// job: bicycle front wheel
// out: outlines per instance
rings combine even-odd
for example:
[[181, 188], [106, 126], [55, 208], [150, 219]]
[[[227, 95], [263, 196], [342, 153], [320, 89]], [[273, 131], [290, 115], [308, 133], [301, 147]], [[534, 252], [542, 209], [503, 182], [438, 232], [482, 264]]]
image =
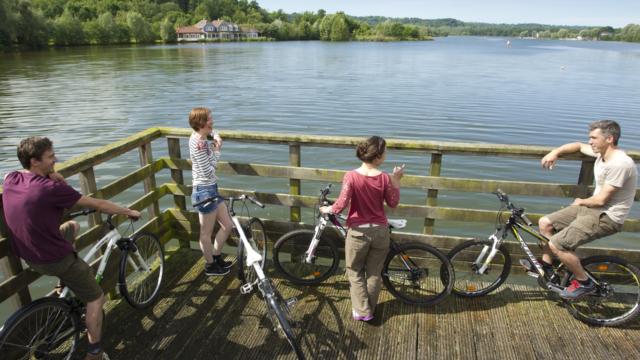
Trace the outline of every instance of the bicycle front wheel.
[[[267, 237], [263, 222], [259, 219], [254, 217], [250, 219], [244, 231], [248, 241], [262, 257], [262, 260], [259, 265], [264, 269], [266, 261], [267, 249]], [[247, 264], [246, 257], [247, 252], [245, 251], [244, 244], [239, 238], [237, 248], [239, 265], [238, 267], [239, 271], [238, 276], [242, 283], [254, 283], [256, 280], [256, 274], [252, 266]]]
[[43, 298], [35, 301], [21, 309], [9, 318], [0, 331], [0, 352], [3, 360], [24, 359], [71, 359], [76, 349], [81, 325], [78, 316], [67, 301], [57, 298]]
[[271, 321], [278, 333], [287, 340], [296, 355], [298, 359], [305, 359], [304, 355], [299, 345], [291, 324], [293, 323], [288, 306], [274, 286], [270, 284], [264, 291], [264, 298], [267, 306], [267, 310]]
[[315, 232], [308, 230], [295, 230], [284, 235], [278, 240], [274, 246], [274, 252], [273, 257], [275, 269], [291, 282], [300, 285], [315, 285], [320, 283], [325, 280], [335, 272], [339, 264], [339, 254], [335, 244], [331, 238], [321, 237], [313, 255], [308, 259], [307, 252], [314, 237]]
[[153, 303], [158, 296], [163, 277], [164, 263], [164, 252], [161, 244], [155, 235], [147, 233], [138, 233], [127, 244], [125, 248], [120, 262], [119, 277], [119, 289], [121, 294], [132, 307], [140, 309], [148, 306]]
[[421, 243], [409, 243], [400, 245], [389, 253], [385, 261], [382, 276], [384, 284], [393, 295], [406, 303], [418, 305], [434, 305], [440, 302], [451, 292], [454, 276], [454, 270], [446, 256], [439, 250], [429, 245]]
[[[592, 256], [582, 260], [582, 264], [585, 270], [600, 282], [596, 293], [574, 302], [565, 301], [568, 310], [575, 318], [589, 324], [599, 326], [618, 326], [630, 322], [637, 318], [640, 313], [640, 270], [626, 260], [612, 256]], [[563, 285], [567, 285], [573, 278], [571, 274]]]
[[488, 240], [470, 240], [462, 243], [455, 247], [449, 252], [448, 256], [454, 268], [455, 274], [455, 281], [452, 291], [457, 295], [465, 297], [479, 297], [487, 294], [499, 287], [507, 278], [510, 272], [511, 266], [511, 260], [509, 252], [504, 245], [501, 245], [493, 258], [486, 268], [482, 269], [486, 260], [489, 255], [493, 242]]

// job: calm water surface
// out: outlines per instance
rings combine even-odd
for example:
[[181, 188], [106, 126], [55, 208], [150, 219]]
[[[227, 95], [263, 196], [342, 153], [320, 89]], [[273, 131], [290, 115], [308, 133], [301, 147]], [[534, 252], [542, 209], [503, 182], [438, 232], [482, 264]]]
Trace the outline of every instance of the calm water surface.
[[[53, 139], [61, 161], [155, 125], [187, 127], [187, 114], [193, 106], [213, 107], [216, 126], [222, 129], [355, 136], [378, 134], [388, 137], [442, 141], [554, 145], [586, 139], [588, 122], [603, 118], [617, 119], [623, 128], [622, 148], [640, 150], [640, 44], [604, 42], [544, 41], [513, 39], [509, 49], [502, 38], [449, 37], [430, 42], [354, 43], [297, 42], [259, 43], [197, 44], [139, 47], [109, 47], [58, 49], [33, 53], [5, 54], [0, 57], [0, 174], [19, 167], [14, 147], [21, 138], [31, 135], [47, 135]], [[575, 182], [579, 164], [563, 163], [553, 172], [541, 171], [536, 160], [445, 156], [443, 170], [445, 176], [563, 182]], [[287, 147], [226, 143], [224, 154], [226, 160], [287, 164]], [[303, 166], [349, 169], [358, 165], [351, 150], [303, 148]], [[492, 208], [497, 204], [492, 195], [443, 193], [439, 203], [449, 206]], [[137, 156], [133, 154], [97, 167], [99, 186], [136, 168]], [[287, 192], [286, 181], [237, 177], [227, 181], [229, 187]], [[423, 153], [391, 153], [386, 167], [405, 162], [409, 174], [426, 174], [428, 163]], [[523, 198], [519, 201], [534, 211], [547, 212], [566, 202]], [[403, 202], [423, 204], [426, 199], [421, 191], [403, 191]], [[466, 225], [441, 228], [440, 233], [459, 233]], [[315, 194], [319, 184], [306, 182], [302, 191]], [[159, 144], [155, 151], [162, 156]]]
[[[299, 42], [259, 43], [197, 44], [139, 47], [114, 47], [55, 49], [39, 52], [0, 55], [0, 175], [19, 167], [14, 148], [22, 137], [41, 134], [52, 138], [61, 161], [153, 126], [187, 127], [188, 110], [196, 106], [212, 106], [218, 129], [357, 136], [378, 134], [386, 137], [442, 141], [553, 145], [586, 139], [588, 122], [604, 117], [618, 120], [623, 128], [622, 148], [640, 150], [640, 44], [593, 42], [514, 40], [510, 49], [502, 38], [449, 37], [430, 42], [352, 43]], [[562, 163], [552, 172], [541, 171], [537, 160], [445, 156], [443, 170], [445, 176], [560, 182], [576, 182], [579, 164]], [[223, 155], [226, 160], [287, 164], [287, 147], [226, 143]], [[351, 150], [303, 148], [302, 166], [348, 169], [358, 166]], [[498, 203], [492, 195], [445, 193], [439, 199], [440, 205], [494, 209]], [[97, 167], [99, 187], [136, 168], [137, 154], [133, 153]], [[225, 187], [287, 192], [287, 181], [238, 177], [222, 179]], [[408, 174], [427, 174], [429, 158], [423, 153], [391, 153], [388, 158], [386, 171], [396, 163], [406, 163]], [[475, 235], [492, 231], [490, 226], [440, 222], [437, 233]], [[536, 212], [549, 212], [571, 200], [552, 201], [521, 197], [515, 202]], [[616, 235], [598, 245], [640, 248], [640, 238], [634, 235]], [[403, 190], [403, 202], [425, 204], [424, 192]], [[315, 195], [320, 183], [304, 182], [303, 192]], [[267, 216], [285, 217], [284, 210], [271, 208]], [[410, 218], [411, 229], [418, 230], [423, 220]], [[114, 199], [122, 203], [131, 202], [131, 194]], [[155, 145], [155, 156], [162, 156], [162, 146]], [[169, 181], [165, 173], [158, 182]]]

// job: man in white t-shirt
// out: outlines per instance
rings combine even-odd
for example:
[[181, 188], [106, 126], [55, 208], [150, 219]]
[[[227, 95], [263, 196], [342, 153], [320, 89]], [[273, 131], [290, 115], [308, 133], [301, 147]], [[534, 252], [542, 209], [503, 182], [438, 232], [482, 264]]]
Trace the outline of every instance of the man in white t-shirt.
[[[541, 161], [543, 168], [552, 169], [561, 155], [579, 152], [589, 156], [596, 157], [594, 171], [596, 186], [592, 196], [584, 199], [578, 198], [569, 206], [539, 219], [539, 231], [551, 240], [549, 244], [543, 248], [542, 264], [545, 272], [550, 271], [553, 256], [557, 257], [575, 276], [568, 287], [559, 294], [563, 299], [576, 300], [595, 292], [595, 284], [586, 274], [574, 250], [581, 245], [594, 240], [620, 231], [633, 203], [636, 191], [637, 173], [635, 162], [624, 152], [617, 147], [620, 134], [620, 126], [615, 121], [603, 120], [590, 123], [588, 144], [576, 142], [563, 145], [548, 153]], [[533, 266], [525, 259], [521, 264], [531, 271]]]

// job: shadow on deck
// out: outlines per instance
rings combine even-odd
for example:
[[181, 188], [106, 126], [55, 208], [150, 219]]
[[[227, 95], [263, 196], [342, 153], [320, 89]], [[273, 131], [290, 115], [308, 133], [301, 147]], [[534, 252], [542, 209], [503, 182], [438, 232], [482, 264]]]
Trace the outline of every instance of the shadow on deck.
[[[376, 319], [370, 324], [352, 321], [347, 279], [340, 273], [319, 287], [294, 287], [276, 277], [275, 282], [284, 297], [297, 296], [299, 301], [294, 310], [294, 316], [299, 322], [299, 340], [308, 359], [491, 359], [495, 358], [518, 359], [564, 359], [578, 357], [585, 359], [640, 359], [640, 322], [623, 329], [590, 327], [576, 320], [550, 295], [536, 288], [519, 285], [503, 286], [494, 294], [479, 299], [464, 299], [452, 296], [436, 307], [424, 308], [402, 304], [386, 292], [382, 291]], [[110, 301], [106, 307], [105, 336], [104, 345], [113, 359], [296, 359], [287, 343], [271, 330], [264, 304], [258, 294], [242, 295], [239, 290], [240, 283], [232, 273], [224, 277], [206, 277], [200, 251], [180, 250], [172, 254], [167, 264], [164, 289], [158, 302], [151, 309], [135, 310], [124, 302]], [[271, 269], [268, 274], [277, 277]]]

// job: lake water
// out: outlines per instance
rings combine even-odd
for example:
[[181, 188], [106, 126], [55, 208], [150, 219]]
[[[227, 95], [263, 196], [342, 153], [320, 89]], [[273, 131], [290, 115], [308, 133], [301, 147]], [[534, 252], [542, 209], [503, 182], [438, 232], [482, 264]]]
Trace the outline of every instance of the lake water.
[[[385, 137], [442, 141], [553, 145], [586, 140], [588, 122], [603, 118], [616, 119], [624, 129], [620, 145], [626, 149], [640, 150], [640, 44], [511, 39], [512, 47], [506, 47], [504, 38], [448, 37], [429, 42], [352, 43], [302, 42], [199, 44], [133, 47], [84, 47], [1, 55], [0, 60], [0, 174], [19, 167], [14, 150], [20, 139], [30, 135], [46, 135], [53, 139], [61, 161], [153, 126], [187, 127], [187, 114], [194, 105], [214, 108], [215, 126], [224, 129], [331, 135], [368, 136], [376, 133]], [[537, 160], [444, 156], [443, 176], [562, 182], [576, 182], [579, 164], [564, 162], [554, 172], [541, 171]], [[287, 164], [287, 147], [227, 142], [223, 155], [226, 160]], [[350, 149], [303, 148], [302, 166], [349, 169], [358, 165]], [[441, 205], [492, 209], [497, 203], [492, 195], [443, 193], [439, 199]], [[137, 167], [136, 153], [97, 167], [99, 186]], [[222, 182], [228, 187], [287, 192], [286, 181], [237, 177]], [[428, 160], [422, 153], [389, 153], [387, 171], [396, 163], [407, 163], [407, 174], [427, 174]], [[518, 202], [536, 212], [550, 212], [569, 199], [548, 200], [521, 198]], [[424, 192], [403, 190], [403, 202], [425, 204]], [[438, 233], [460, 234], [468, 225], [454, 224], [437, 228]], [[306, 181], [302, 191], [313, 195], [321, 185]], [[417, 230], [421, 220], [410, 222]], [[634, 240], [626, 245], [640, 247]]]
[[[187, 127], [187, 114], [193, 106], [213, 107], [216, 128], [224, 129], [329, 135], [367, 136], [377, 134], [385, 137], [442, 141], [553, 145], [586, 140], [588, 122], [603, 118], [616, 119], [624, 129], [620, 145], [627, 149], [640, 150], [640, 44], [605, 42], [544, 41], [511, 39], [512, 47], [505, 47], [505, 38], [449, 37], [430, 42], [354, 43], [297, 42], [201, 44], [131, 47], [85, 47], [0, 55], [0, 174], [19, 168], [14, 149], [20, 139], [32, 135], [46, 135], [53, 139], [61, 161], [153, 126]], [[443, 176], [575, 183], [580, 164], [561, 163], [553, 172], [542, 171], [537, 160], [444, 156]], [[227, 142], [223, 154], [224, 160], [288, 164], [287, 147]], [[350, 149], [302, 148], [302, 166], [350, 169], [359, 165]], [[494, 209], [499, 205], [492, 194], [441, 193], [440, 205]], [[287, 181], [247, 177], [223, 178], [221, 186], [287, 192]], [[97, 167], [99, 187], [137, 167], [136, 153]], [[423, 153], [389, 153], [385, 171], [397, 163], [406, 163], [408, 174], [428, 174], [428, 157]], [[492, 226], [439, 222], [435, 232], [444, 234], [473, 235], [490, 233]], [[550, 212], [571, 199], [551, 201], [518, 196], [516, 203], [536, 212]], [[602, 241], [598, 245], [640, 248], [640, 236], [621, 234]], [[425, 204], [425, 192], [403, 189], [402, 202]], [[316, 195], [320, 183], [303, 182], [303, 193]], [[286, 218], [285, 209], [267, 210], [267, 216]], [[421, 229], [422, 219], [410, 219], [411, 229]], [[131, 201], [126, 194], [114, 200], [124, 203]], [[640, 217], [637, 205], [632, 216]], [[169, 181], [165, 173], [158, 182]], [[305, 220], [313, 221], [307, 212]]]

